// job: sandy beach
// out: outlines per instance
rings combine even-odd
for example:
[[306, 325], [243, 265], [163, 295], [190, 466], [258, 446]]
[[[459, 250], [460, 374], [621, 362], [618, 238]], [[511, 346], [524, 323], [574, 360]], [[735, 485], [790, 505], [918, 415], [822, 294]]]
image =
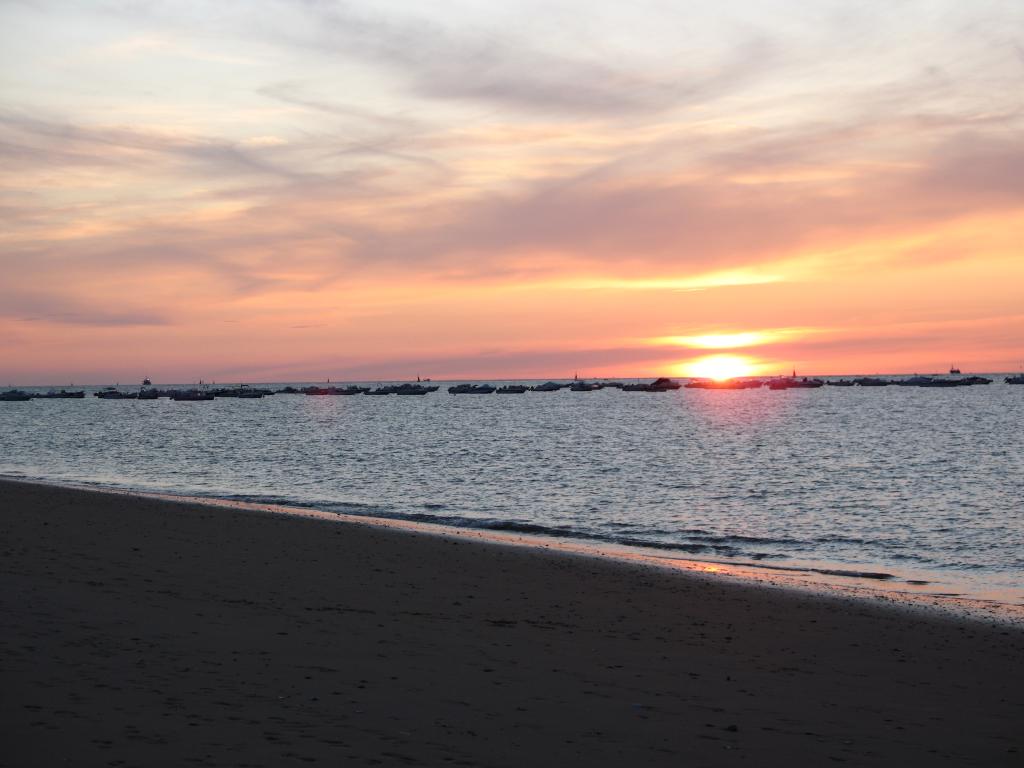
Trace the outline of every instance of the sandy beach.
[[818, 596], [535, 549], [503, 546], [420, 533], [0, 480], [0, 548], [3, 567], [0, 708], [4, 734], [0, 766], [538, 765], [751, 766], [833, 765], [1020, 766], [1024, 762], [1024, 632], [1012, 627], [904, 611], [846, 598]]

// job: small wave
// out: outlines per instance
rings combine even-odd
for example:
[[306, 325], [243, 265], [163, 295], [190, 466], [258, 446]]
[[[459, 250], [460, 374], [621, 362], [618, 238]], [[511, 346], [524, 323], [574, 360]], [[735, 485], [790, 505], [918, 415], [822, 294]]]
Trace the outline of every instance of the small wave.
[[252, 504], [289, 507], [325, 511], [337, 514], [349, 514], [357, 516], [372, 516], [389, 517], [388, 511], [378, 506], [355, 502], [331, 502], [311, 500], [305, 500], [272, 495], [250, 494], [227, 494], [216, 492], [196, 492], [190, 495], [201, 497], [208, 497]]
[[819, 574], [870, 579], [881, 580], [886, 580], [894, 578], [894, 574], [882, 572], [859, 571], [836, 569], [829, 569], [807, 568], [806, 571]]
[[421, 512], [404, 513], [390, 512], [375, 512], [373, 516], [453, 527], [543, 536], [555, 538], [570, 538], [645, 549], [684, 552], [690, 554], [714, 554], [727, 557], [747, 557], [757, 560], [786, 557], [780, 554], [745, 551], [729, 542], [732, 537], [697, 536], [698, 541], [681, 540], [677, 541], [611, 534], [583, 530], [568, 526], [545, 525], [528, 521], [490, 518], [473, 518], [450, 515], [438, 515]]
[[310, 504], [290, 498], [280, 497], [271, 495], [216, 493], [209, 493], [197, 492], [191, 495], [202, 496], [209, 496], [215, 498], [254, 504], [259, 504], [308, 508], [315, 506]]
[[678, 542], [667, 542], [629, 537], [609, 537], [607, 540], [621, 545], [653, 549], [657, 549], [690, 552], [694, 554], [701, 553], [715, 552], [726, 555], [734, 555], [739, 554], [739, 549], [726, 545], [716, 546], [700, 543], [695, 544]]
[[800, 545], [808, 543], [803, 540], [784, 537], [759, 537], [755, 536], [724, 534], [720, 535], [708, 534], [704, 536], [694, 534], [689, 536], [700, 541], [717, 542], [732, 542], [759, 544]]
[[813, 573], [822, 575], [879, 580], [887, 580], [896, 578], [895, 574], [869, 571], [808, 567], [773, 565], [758, 565], [757, 567], [778, 571], [802, 573]]
[[876, 544], [881, 543], [875, 540], [841, 535], [826, 535], [817, 537], [812, 540], [815, 543], [833, 543], [861, 545], [870, 544]]

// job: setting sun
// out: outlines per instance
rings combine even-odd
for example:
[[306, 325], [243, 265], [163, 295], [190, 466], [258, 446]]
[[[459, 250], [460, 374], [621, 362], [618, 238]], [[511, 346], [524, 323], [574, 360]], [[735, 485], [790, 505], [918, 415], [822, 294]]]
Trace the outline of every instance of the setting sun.
[[749, 358], [733, 355], [722, 354], [700, 358], [681, 366], [684, 375], [696, 378], [706, 378], [721, 381], [733, 378], [753, 375], [755, 371], [755, 366]]

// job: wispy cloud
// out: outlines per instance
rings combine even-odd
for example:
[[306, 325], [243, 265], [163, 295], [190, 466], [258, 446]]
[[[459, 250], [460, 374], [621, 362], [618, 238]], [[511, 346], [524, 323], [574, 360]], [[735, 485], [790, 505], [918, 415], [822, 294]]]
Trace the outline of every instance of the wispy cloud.
[[743, 40], [716, 62], [676, 60], [673, 67], [654, 72], [613, 64], [608, 58], [571, 56], [546, 50], [506, 28], [461, 29], [442, 25], [429, 18], [369, 13], [349, 4], [313, 3], [307, 5], [318, 18], [314, 34], [294, 40], [297, 45], [315, 44], [326, 52], [345, 57], [358, 57], [393, 70], [416, 95], [443, 101], [465, 101], [545, 112], [608, 115], [660, 112], [724, 96], [749, 79], [764, 76], [776, 53], [768, 40], [756, 37]]
[[143, 326], [166, 325], [169, 321], [163, 313], [123, 306], [115, 308], [85, 301], [78, 297], [45, 293], [38, 291], [20, 290], [16, 292], [0, 289], [0, 317], [26, 322], [80, 326]]
[[8, 111], [0, 113], [0, 151], [16, 170], [25, 170], [43, 163], [53, 166], [70, 165], [150, 169], [156, 164], [172, 162], [180, 171], [210, 178], [226, 175], [235, 178], [252, 174], [263, 174], [290, 180], [306, 178], [310, 173], [276, 165], [257, 152], [240, 142], [130, 127], [84, 125], [35, 117], [22, 113]]

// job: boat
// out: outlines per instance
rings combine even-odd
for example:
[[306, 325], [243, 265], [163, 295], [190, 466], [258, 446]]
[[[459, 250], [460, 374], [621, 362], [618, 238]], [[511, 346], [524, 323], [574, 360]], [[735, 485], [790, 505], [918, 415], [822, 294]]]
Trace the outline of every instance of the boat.
[[265, 396], [273, 393], [270, 389], [254, 388], [246, 384], [241, 384], [234, 387], [222, 387], [209, 391], [216, 397], [222, 397], [244, 399], [260, 399]]
[[542, 384], [533, 386], [531, 391], [540, 392], [553, 392], [558, 391], [566, 387], [568, 385], [557, 383], [553, 381], [549, 381]]
[[852, 380], [840, 379], [835, 381], [831, 380], [826, 380], [826, 386], [851, 387], [855, 385], [855, 382]]
[[806, 377], [797, 378], [795, 367], [789, 377], [784, 376], [771, 379], [767, 382], [769, 389], [774, 391], [793, 389], [802, 389], [819, 388], [825, 385], [824, 380]]
[[895, 380], [892, 383], [898, 386], [925, 386], [929, 382], [934, 380], [930, 377], [915, 375], [908, 378]]
[[[297, 391], [306, 395], [315, 396], [327, 396], [350, 395], [360, 394], [369, 391], [369, 388], [363, 388], [352, 386], [340, 388], [334, 386], [322, 387], [309, 386]], [[279, 390], [284, 393], [287, 390]]]
[[961, 374], [961, 370], [957, 367], [955, 365], [951, 365], [949, 372], [950, 375], [959, 375]]
[[775, 379], [769, 380], [768, 384], [769, 390], [808, 389], [824, 387], [824, 381], [819, 379], [810, 379], [806, 377], [799, 379], [792, 377], [782, 377]]
[[1015, 376], [1009, 376], [1004, 378], [1004, 383], [1012, 385], [1024, 385], [1024, 374], [1020, 374]]
[[176, 401], [212, 401], [216, 397], [213, 393], [197, 389], [190, 389], [171, 392], [170, 399]]
[[320, 396], [333, 395], [337, 393], [336, 388], [332, 387], [323, 388], [319, 387], [308, 387], [301, 390], [305, 395], [314, 396]]
[[650, 385], [655, 388], [670, 390], [677, 390], [681, 388], [681, 384], [668, 378], [662, 377], [657, 379]]
[[793, 383], [793, 388], [819, 388], [824, 385], [824, 381], [820, 379], [814, 379], [805, 377]]
[[12, 389], [5, 392], [0, 392], [0, 401], [10, 402], [17, 401], [27, 401], [33, 399], [33, 395], [22, 390]]
[[528, 391], [528, 387], [521, 385], [506, 385], [498, 388], [496, 391], [497, 394], [522, 394]]
[[631, 384], [624, 384], [621, 391], [628, 392], [665, 392], [670, 391], [667, 389], [654, 387], [649, 383], [635, 383]]
[[971, 376], [958, 379], [954, 379], [939, 377], [915, 376], [896, 383], [902, 386], [913, 386], [929, 388], [948, 388], [991, 384], [992, 380], [984, 377], [976, 376]]
[[447, 391], [451, 394], [490, 394], [496, 391], [496, 387], [486, 384], [473, 385], [475, 384], [461, 384], [449, 387]]
[[569, 386], [569, 390], [573, 392], [594, 392], [602, 388], [599, 384], [576, 380]]
[[394, 390], [390, 387], [379, 387], [379, 388], [366, 391], [364, 394], [368, 395], [377, 396], [388, 395], [393, 394]]
[[370, 391], [370, 387], [360, 387], [353, 385], [347, 387], [338, 389], [333, 394], [344, 396], [349, 396], [366, 393]]
[[140, 400], [155, 400], [159, 398], [160, 394], [159, 390], [152, 388], [152, 381], [147, 377], [145, 377], [140, 387], [137, 397]]
[[[313, 396], [348, 396], [366, 393], [370, 391], [370, 387], [359, 387], [352, 385], [343, 388], [333, 387], [316, 387], [312, 386], [303, 388], [299, 391], [289, 387], [278, 391], [280, 393], [293, 394], [300, 393]], [[267, 394], [274, 394], [268, 391]]]
[[100, 391], [93, 394], [94, 396], [100, 399], [111, 400], [134, 399], [138, 399], [138, 393], [132, 392], [123, 392], [113, 387], [107, 387]]
[[425, 395], [432, 390], [428, 387], [425, 387], [419, 384], [404, 383], [392, 388], [395, 394], [399, 395], [414, 396], [420, 396]]
[[69, 391], [62, 389], [59, 391], [51, 390], [44, 394], [34, 395], [34, 398], [43, 399], [82, 399], [85, 395], [85, 391]]
[[858, 386], [867, 387], [882, 387], [891, 385], [895, 382], [875, 377], [861, 377], [854, 379], [854, 383]]

